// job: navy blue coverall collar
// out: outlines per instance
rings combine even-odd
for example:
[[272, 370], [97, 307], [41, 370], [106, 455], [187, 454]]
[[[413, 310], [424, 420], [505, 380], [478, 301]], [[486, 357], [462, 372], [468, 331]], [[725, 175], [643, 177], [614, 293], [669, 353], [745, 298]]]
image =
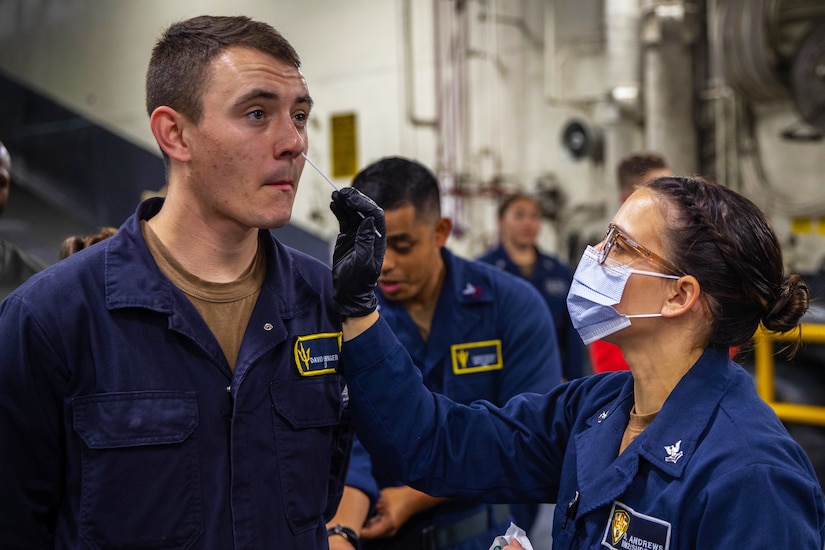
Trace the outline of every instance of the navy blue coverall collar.
[[[618, 448], [633, 405], [633, 379], [629, 378], [618, 398], [589, 419], [590, 428], [576, 436], [578, 481], [581, 498], [578, 511], [580, 515], [611, 503], [627, 490], [637, 473], [640, 461], [644, 460], [667, 476], [680, 478], [691, 459], [702, 434], [707, 428], [731, 380], [735, 366], [729, 362], [726, 354], [708, 349], [685, 375], [673, 390], [652, 424], [617, 458]], [[599, 444], [606, 447], [603, 453], [581, 452], [585, 449], [598, 448]]]

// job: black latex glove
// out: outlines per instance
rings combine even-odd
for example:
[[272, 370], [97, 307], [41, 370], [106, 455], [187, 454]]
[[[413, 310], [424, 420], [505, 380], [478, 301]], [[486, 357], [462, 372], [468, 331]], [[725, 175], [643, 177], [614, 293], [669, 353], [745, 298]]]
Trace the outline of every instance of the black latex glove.
[[334, 247], [332, 272], [335, 290], [334, 297], [339, 313], [344, 317], [359, 317], [367, 315], [376, 309], [377, 305], [374, 288], [379, 277], [386, 248], [386, 228], [383, 210], [370, 199], [355, 188], [347, 187], [333, 192], [330, 208], [339, 221], [340, 231]]

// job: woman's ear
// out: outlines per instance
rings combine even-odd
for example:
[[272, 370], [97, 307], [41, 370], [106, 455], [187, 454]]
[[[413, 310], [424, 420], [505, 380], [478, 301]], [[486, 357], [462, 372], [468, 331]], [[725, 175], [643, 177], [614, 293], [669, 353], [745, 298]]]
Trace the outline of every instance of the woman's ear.
[[168, 106], [160, 106], [154, 110], [150, 118], [150, 128], [159, 146], [168, 157], [180, 162], [187, 162], [191, 158], [184, 132], [188, 122], [184, 116]]
[[692, 312], [704, 313], [703, 299], [701, 301], [701, 288], [696, 277], [689, 275], [678, 278], [668, 290], [667, 298], [662, 308], [662, 313], [664, 317], [674, 317]]

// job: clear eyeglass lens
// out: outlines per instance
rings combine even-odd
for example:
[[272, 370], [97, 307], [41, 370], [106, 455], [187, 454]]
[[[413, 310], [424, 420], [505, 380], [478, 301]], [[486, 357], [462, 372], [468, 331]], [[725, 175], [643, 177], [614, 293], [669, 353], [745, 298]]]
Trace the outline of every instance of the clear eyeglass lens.
[[604, 264], [615, 241], [617, 234], [616, 228], [612, 225], [608, 230], [605, 236], [603, 243], [598, 259], [599, 264], [602, 265]]

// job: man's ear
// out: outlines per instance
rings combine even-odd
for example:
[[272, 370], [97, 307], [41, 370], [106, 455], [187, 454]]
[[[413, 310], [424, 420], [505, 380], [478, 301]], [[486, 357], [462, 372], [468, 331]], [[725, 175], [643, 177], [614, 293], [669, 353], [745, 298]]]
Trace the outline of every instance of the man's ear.
[[452, 222], [451, 218], [442, 217], [437, 220], [435, 226], [436, 240], [439, 247], [445, 246], [450, 233], [452, 228]]
[[662, 313], [664, 317], [674, 317], [691, 312], [703, 314], [703, 302], [701, 299], [701, 288], [696, 277], [689, 275], [685, 275], [674, 281], [673, 287], [668, 288], [667, 298], [662, 308]]
[[185, 117], [173, 109], [167, 106], [160, 106], [154, 110], [150, 118], [150, 128], [159, 146], [168, 157], [180, 162], [188, 162], [191, 157], [184, 131], [188, 123]]

